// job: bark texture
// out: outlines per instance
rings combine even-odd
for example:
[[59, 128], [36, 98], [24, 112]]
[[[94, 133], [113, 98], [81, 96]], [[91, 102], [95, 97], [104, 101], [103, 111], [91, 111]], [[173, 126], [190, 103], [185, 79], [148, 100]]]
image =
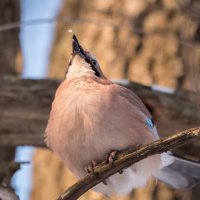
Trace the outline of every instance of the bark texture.
[[[7, 32], [0, 32], [0, 76], [5, 75], [17, 75], [15, 67], [17, 53], [19, 49], [19, 30], [11, 30]], [[13, 197], [15, 196], [13, 191], [11, 191], [10, 187], [11, 178], [14, 173], [17, 169], [9, 171], [9, 165], [5, 165], [1, 163], [4, 162], [8, 163], [13, 161], [15, 154], [15, 147], [9, 147], [11, 146], [2, 147], [1, 145], [0, 150], [0, 161], [1, 165], [0, 176], [0, 198], [9, 200], [12, 199], [18, 199], [17, 197]], [[0, 1], [0, 25], [4, 25], [4, 24], [16, 21], [19, 21], [20, 11], [20, 1], [18, 0], [14, 1], [10, 0], [3, 0], [5, 1]], [[3, 171], [3, 170], [6, 166], [7, 167], [7, 171]], [[2, 124], [3, 123], [0, 119], [0, 123]]]
[[[16, 67], [16, 57], [19, 50], [19, 30], [17, 29], [12, 29], [12, 30], [0, 32], [0, 75], [15, 75], [17, 74]], [[0, 25], [9, 24], [7, 23], [15, 22], [20, 20], [20, 0], [4, 0], [0, 2]]]

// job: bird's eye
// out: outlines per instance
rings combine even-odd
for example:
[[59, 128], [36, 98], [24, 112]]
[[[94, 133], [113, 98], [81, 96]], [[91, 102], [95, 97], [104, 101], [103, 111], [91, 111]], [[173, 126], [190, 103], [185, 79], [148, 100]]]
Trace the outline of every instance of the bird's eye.
[[92, 60], [92, 63], [95, 67], [97, 64], [98, 63], [94, 60]]

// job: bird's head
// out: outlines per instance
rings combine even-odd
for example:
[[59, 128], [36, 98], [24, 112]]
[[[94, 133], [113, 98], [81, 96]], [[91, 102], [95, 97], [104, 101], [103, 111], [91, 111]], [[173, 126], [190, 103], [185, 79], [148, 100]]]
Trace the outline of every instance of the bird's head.
[[70, 77], [88, 75], [94, 76], [100, 78], [104, 77], [104, 76], [100, 68], [100, 66], [95, 57], [92, 56], [88, 51], [84, 50], [82, 46], [80, 45], [76, 36], [74, 35], [73, 34], [72, 41], [72, 53], [69, 62], [69, 64], [67, 72], [66, 77]]

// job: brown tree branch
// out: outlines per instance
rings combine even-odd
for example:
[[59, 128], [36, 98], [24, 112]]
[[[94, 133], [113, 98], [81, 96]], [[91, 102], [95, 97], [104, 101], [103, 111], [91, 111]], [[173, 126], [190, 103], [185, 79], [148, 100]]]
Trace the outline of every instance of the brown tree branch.
[[74, 200], [78, 198], [87, 191], [110, 176], [132, 165], [132, 164], [137, 162], [151, 155], [152, 155], [164, 152], [170, 150], [175, 147], [179, 146], [186, 143], [190, 140], [196, 138], [200, 136], [200, 128], [193, 128], [162, 139], [156, 141], [150, 144], [144, 145], [140, 147], [137, 149], [129, 149], [125, 151], [120, 153], [117, 155], [117, 159], [112, 164], [108, 164], [105, 160], [97, 165], [94, 170], [94, 173], [91, 173], [87, 175], [82, 179], [66, 190], [57, 200]]
[[10, 180], [15, 172], [19, 169], [20, 169], [20, 163], [19, 163], [12, 161], [0, 161], [0, 185], [4, 185], [9, 186], [9, 184]]
[[5, 187], [1, 186], [0, 187], [0, 199], [5, 200], [19, 200], [18, 194], [17, 196], [14, 191], [15, 190], [13, 190], [10, 188]]
[[28, 164], [30, 164], [30, 162], [28, 161], [17, 162], [13, 161], [4, 161], [0, 160], [0, 185], [5, 185], [3, 186], [9, 187], [9, 182], [12, 177], [16, 171], [20, 169], [21, 165]]
[[10, 185], [10, 181], [16, 171], [20, 169], [20, 165], [23, 164], [27, 164], [31, 162], [22, 162], [6, 161], [2, 161], [1, 159], [0, 164], [0, 200], [19, 200], [19, 198], [15, 193], [15, 192]]
[[[52, 80], [24, 80], [11, 77], [6, 78], [0, 78], [0, 146], [13, 146], [24, 145], [45, 146], [43, 140], [43, 135], [48, 118], [49, 113], [55, 92], [56, 89], [60, 83], [60, 81]], [[193, 93], [168, 94], [156, 91], [154, 91], [149, 87], [134, 83], [130, 83], [124, 86], [136, 92], [152, 112], [153, 117], [158, 129], [159, 134], [162, 136], [166, 136], [172, 132], [176, 132], [198, 126], [200, 123], [200, 112], [197, 112], [197, 104]]]

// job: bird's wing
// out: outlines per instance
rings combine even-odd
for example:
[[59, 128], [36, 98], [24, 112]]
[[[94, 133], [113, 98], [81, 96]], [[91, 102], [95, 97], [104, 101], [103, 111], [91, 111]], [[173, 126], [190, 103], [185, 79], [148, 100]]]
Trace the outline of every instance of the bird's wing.
[[134, 106], [138, 108], [139, 110], [145, 114], [147, 118], [151, 118], [151, 115], [148, 110], [143, 103], [139, 97], [132, 91], [126, 88], [119, 85], [114, 84], [111, 86], [112, 90], [125, 99], [129, 102]]
[[151, 120], [151, 115], [145, 107], [141, 100], [131, 91], [118, 85], [112, 84], [107, 86], [102, 89], [96, 88], [96, 93], [93, 98], [91, 93], [91, 96], [88, 91], [89, 100], [92, 107], [89, 106], [85, 108], [87, 115], [93, 121], [90, 123], [93, 128], [95, 123], [96, 129], [91, 134], [87, 134], [93, 139], [94, 148], [96, 148], [99, 152], [102, 148], [108, 152], [110, 148], [111, 149], [119, 150], [128, 148], [130, 146], [141, 144], [146, 144], [152, 142], [158, 138], [153, 122]]
[[135, 93], [128, 89], [119, 85], [114, 84], [110, 86], [110, 88], [111, 92], [109, 92], [115, 96], [118, 96], [121, 100], [126, 108], [126, 111], [128, 107], [132, 108], [130, 109], [128, 114], [131, 116], [133, 114], [136, 116], [132, 118], [132, 122], [131, 124], [139, 122], [138, 123], [140, 124], [141, 132], [143, 129], [145, 135], [146, 134], [153, 134], [153, 140], [158, 139], [159, 139], [156, 128], [151, 115], [150, 113], [141, 100]]

